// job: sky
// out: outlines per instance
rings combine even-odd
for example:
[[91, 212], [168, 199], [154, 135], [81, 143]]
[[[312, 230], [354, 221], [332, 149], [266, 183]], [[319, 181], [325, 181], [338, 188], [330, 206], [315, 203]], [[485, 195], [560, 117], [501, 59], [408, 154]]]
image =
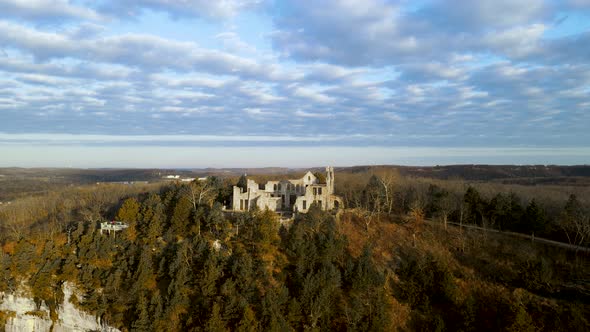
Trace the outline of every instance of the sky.
[[356, 0], [177, 0], [0, 0], [0, 167], [180, 167], [184, 168], [281, 166], [288, 167], [371, 165], [376, 164], [432, 165], [477, 163], [498, 164], [590, 164], [590, 0], [477, 0], [420, 1]]

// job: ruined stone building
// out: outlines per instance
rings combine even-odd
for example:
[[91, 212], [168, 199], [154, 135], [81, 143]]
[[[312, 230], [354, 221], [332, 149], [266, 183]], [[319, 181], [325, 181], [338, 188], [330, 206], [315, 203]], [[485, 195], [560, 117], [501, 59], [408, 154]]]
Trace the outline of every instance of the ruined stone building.
[[302, 178], [298, 179], [275, 181], [269, 181], [265, 184], [259, 184], [249, 178], [247, 181], [247, 187], [244, 189], [234, 185], [233, 189], [232, 210], [237, 211], [246, 211], [251, 209], [256, 206], [260, 209], [267, 209], [280, 213], [295, 213], [299, 212], [306, 213], [311, 205], [316, 202], [323, 210], [330, 210], [342, 207], [342, 201], [338, 196], [334, 195], [334, 172], [333, 167], [326, 167], [326, 183], [320, 183], [319, 179], [312, 173], [308, 171]]

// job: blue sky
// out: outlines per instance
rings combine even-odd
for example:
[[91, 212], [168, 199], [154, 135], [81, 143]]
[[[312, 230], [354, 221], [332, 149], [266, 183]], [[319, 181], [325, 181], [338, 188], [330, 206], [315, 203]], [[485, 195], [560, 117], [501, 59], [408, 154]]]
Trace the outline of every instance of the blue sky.
[[308, 1], [234, 0], [209, 1], [135, 0], [126, 1], [0, 0], [0, 166], [127, 167], [203, 167], [356, 165], [389, 163], [430, 165], [459, 163], [590, 164], [590, 0], [547, 1], [467, 0], [431, 1], [341, 0]]

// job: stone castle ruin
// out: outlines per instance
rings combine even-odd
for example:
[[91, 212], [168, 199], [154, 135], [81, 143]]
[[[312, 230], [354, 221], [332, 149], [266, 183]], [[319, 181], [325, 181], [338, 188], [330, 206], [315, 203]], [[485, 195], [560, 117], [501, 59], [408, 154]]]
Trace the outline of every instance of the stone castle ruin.
[[321, 209], [328, 211], [342, 207], [342, 200], [338, 196], [334, 195], [334, 172], [333, 167], [326, 167], [325, 183], [320, 183], [320, 180], [312, 173], [309, 170], [302, 178], [298, 179], [275, 181], [269, 181], [265, 184], [258, 184], [254, 180], [248, 179], [246, 189], [234, 185], [233, 190], [232, 211], [247, 211], [255, 207], [263, 210], [267, 208], [272, 211], [283, 214], [302, 213], [306, 213], [313, 203], [319, 205]]

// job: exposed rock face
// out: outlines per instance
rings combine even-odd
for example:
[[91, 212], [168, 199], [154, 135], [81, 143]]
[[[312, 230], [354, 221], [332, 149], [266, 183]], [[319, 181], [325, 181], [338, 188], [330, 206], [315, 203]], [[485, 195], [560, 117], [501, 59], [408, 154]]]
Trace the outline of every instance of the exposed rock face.
[[[43, 303], [38, 311], [33, 299], [9, 294], [2, 294], [0, 297], [0, 310], [15, 316], [8, 319], [4, 328], [6, 332], [35, 331], [49, 331], [53, 322], [49, 318], [49, 309]], [[31, 314], [32, 312], [45, 313], [45, 318]]]
[[64, 302], [59, 307], [57, 313], [59, 319], [55, 322], [51, 322], [49, 309], [43, 302], [38, 309], [33, 299], [19, 294], [8, 294], [0, 293], [0, 310], [13, 316], [7, 319], [6, 325], [4, 328], [6, 332], [36, 331], [50, 331], [53, 325], [53, 331], [58, 332], [87, 331], [96, 331], [115, 332], [120, 330], [101, 324], [100, 320], [93, 316], [77, 309], [69, 300], [76, 289], [69, 283], [63, 283]]

